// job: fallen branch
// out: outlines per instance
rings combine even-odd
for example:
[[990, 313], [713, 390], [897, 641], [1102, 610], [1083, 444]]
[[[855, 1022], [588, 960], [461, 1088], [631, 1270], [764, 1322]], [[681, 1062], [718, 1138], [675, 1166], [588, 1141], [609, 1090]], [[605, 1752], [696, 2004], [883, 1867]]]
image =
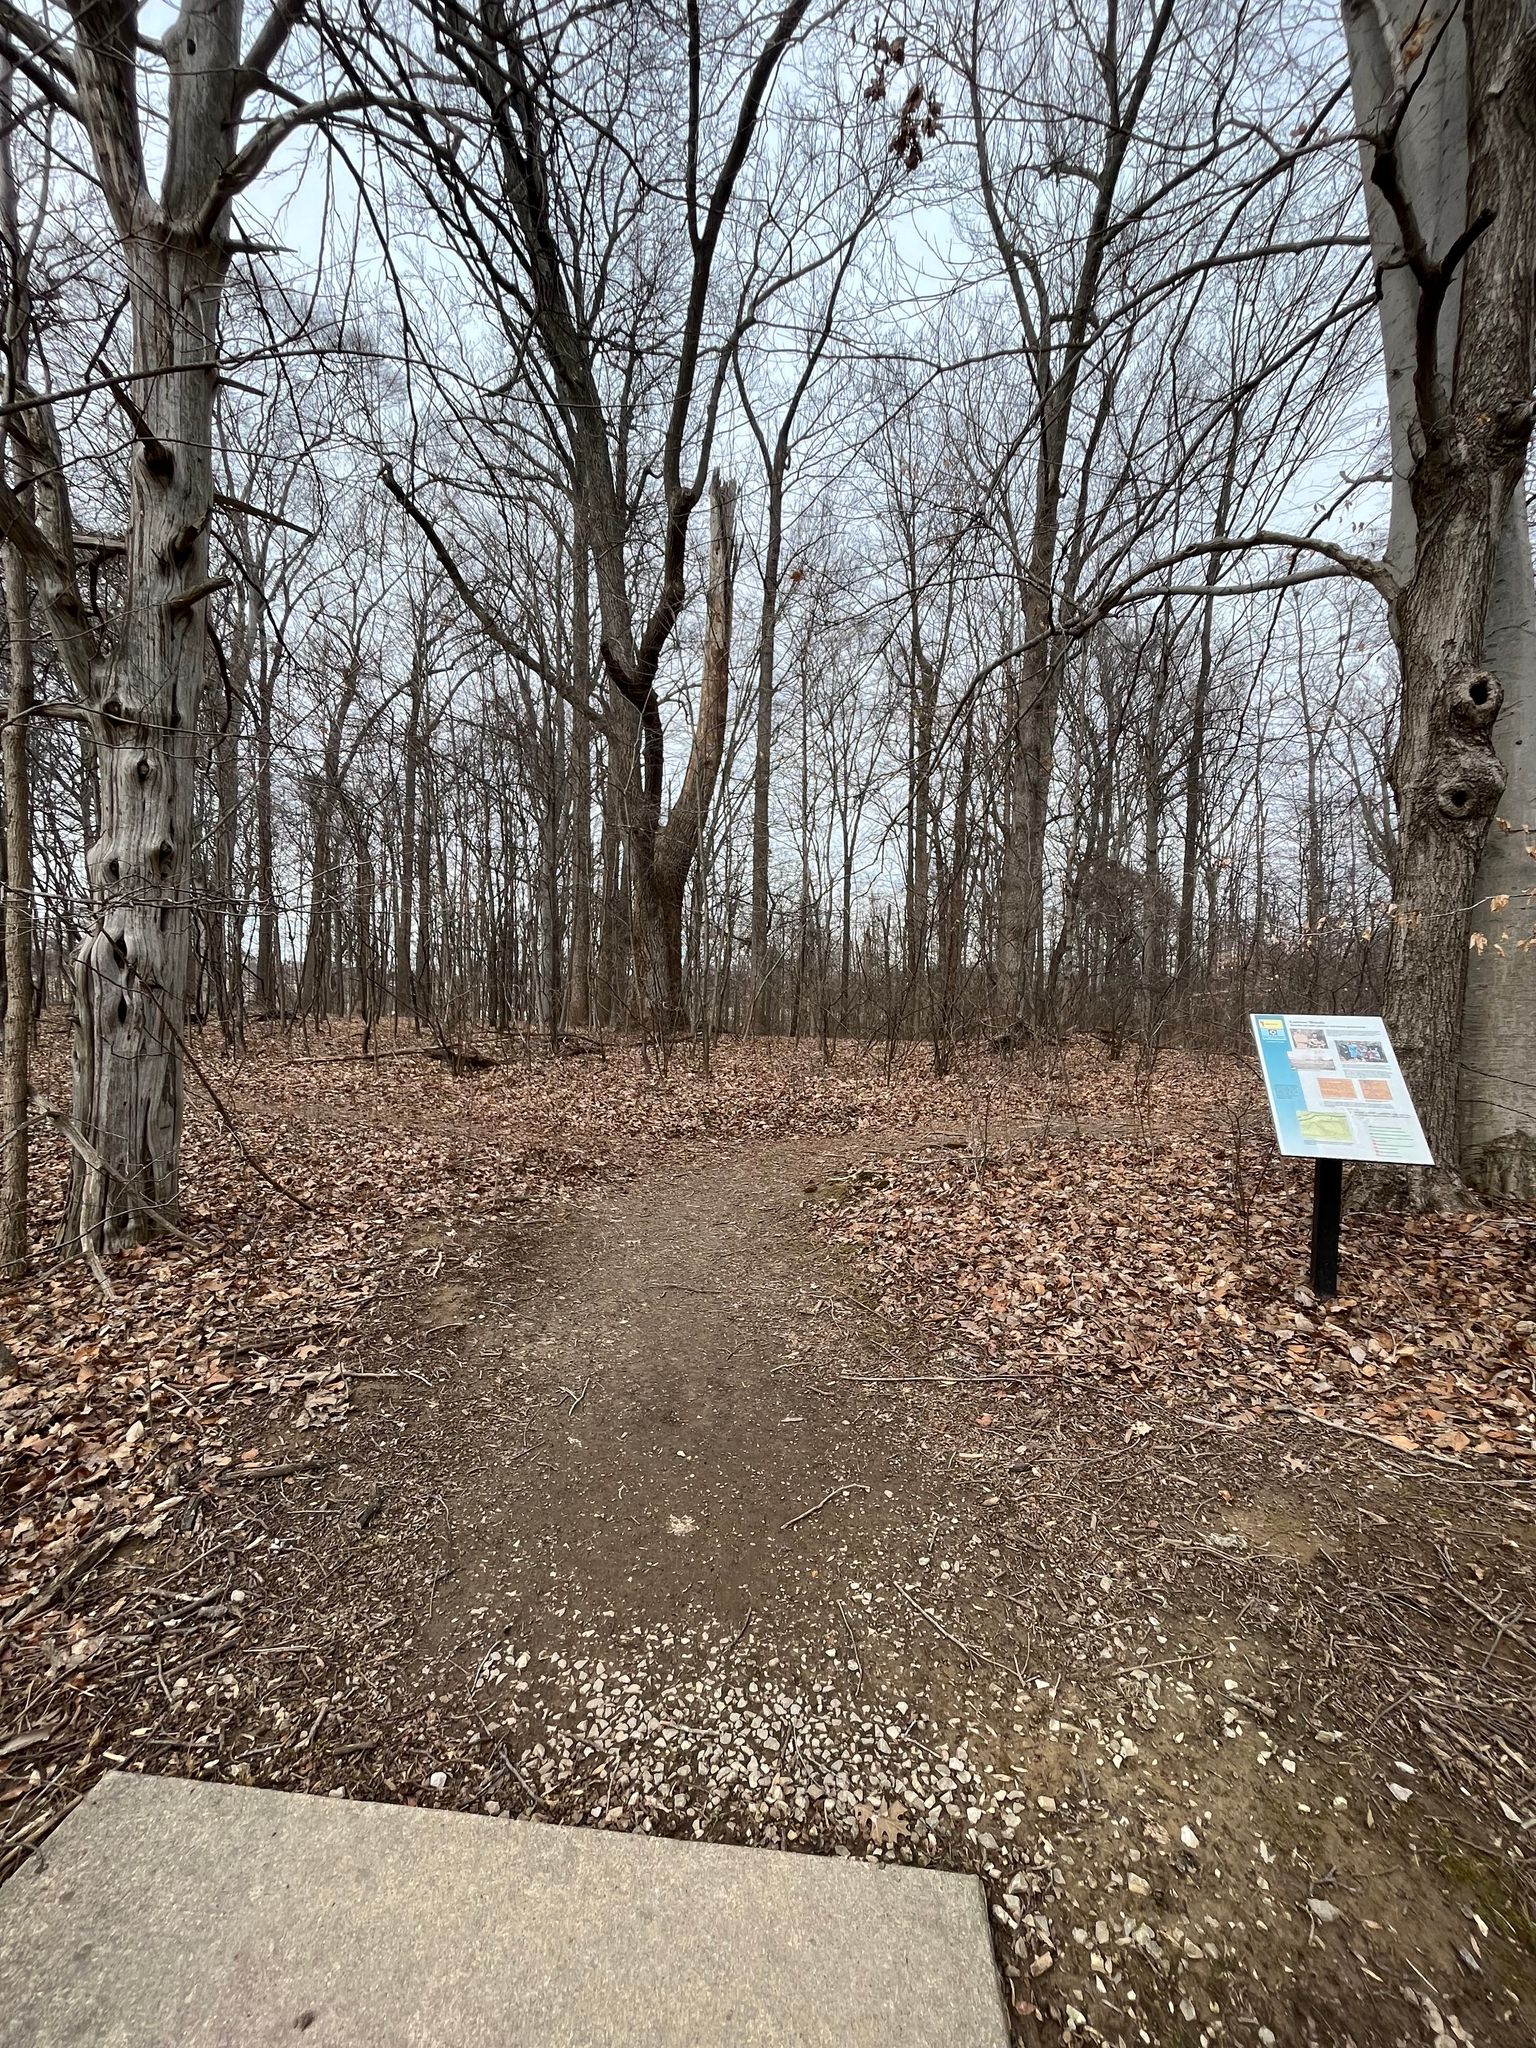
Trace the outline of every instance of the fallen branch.
[[319, 1343], [334, 1335], [340, 1325], [322, 1327], [304, 1326], [289, 1330], [260, 1331], [235, 1336], [230, 1345], [231, 1355], [257, 1353], [268, 1356], [293, 1349], [307, 1342]]
[[222, 1100], [192, 1050], [186, 1038], [169, 1015], [163, 1003], [157, 1003], [161, 1018], [179, 1046], [193, 1072], [202, 1085], [221, 1120], [230, 1133], [247, 1165], [282, 1196], [308, 1213], [314, 1213], [313, 1205], [281, 1182], [250, 1150], [232, 1114]]
[[87, 1236], [82, 1239], [82, 1250], [88, 1266], [109, 1305], [116, 1306], [116, 1292], [94, 1244]]
[[813, 1516], [839, 1496], [856, 1492], [868, 1494], [869, 1486], [859, 1483], [846, 1483], [833, 1488], [820, 1500], [781, 1525], [781, 1532], [786, 1531]]
[[310, 1458], [227, 1468], [218, 1475], [219, 1482], [244, 1483], [295, 1476], [316, 1474], [322, 1469], [317, 1460]]
[[912, 1375], [870, 1374], [845, 1374], [839, 1376], [848, 1383], [900, 1385], [907, 1384], [928, 1384], [952, 1386], [988, 1385], [992, 1384], [1023, 1385], [1024, 1375], [1003, 1373], [989, 1374], [965, 1374], [961, 1373]]
[[11, 1633], [25, 1621], [49, 1607], [70, 1584], [85, 1576], [114, 1551], [134, 1531], [131, 1524], [101, 1536], [88, 1545], [58, 1572], [50, 1582], [0, 1625], [0, 1635]]
[[[1483, 1479], [1477, 1467], [1464, 1459], [1423, 1448], [1403, 1444], [1361, 1427], [1319, 1416], [1304, 1408], [1289, 1405], [1283, 1411], [1305, 1421], [1373, 1443], [1402, 1457], [1418, 1458], [1467, 1473], [1472, 1479]], [[1492, 1454], [1496, 1457], [1536, 1458], [1536, 1450], [1513, 1446], [1501, 1447]], [[1528, 1479], [1511, 1480], [1509, 1484], [1536, 1484], [1536, 1473]]]

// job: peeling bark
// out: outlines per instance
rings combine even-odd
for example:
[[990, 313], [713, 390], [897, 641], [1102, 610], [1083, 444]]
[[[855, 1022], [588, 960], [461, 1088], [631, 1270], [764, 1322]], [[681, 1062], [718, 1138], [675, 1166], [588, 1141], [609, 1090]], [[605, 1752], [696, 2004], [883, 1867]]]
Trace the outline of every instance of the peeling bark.
[[[187, 997], [191, 903], [194, 742], [206, 668], [209, 528], [213, 504], [212, 442], [220, 309], [229, 256], [228, 209], [294, 128], [331, 110], [295, 102], [240, 141], [239, 124], [246, 99], [266, 82], [300, 11], [279, 4], [243, 54], [241, 0], [187, 0], [155, 49], [165, 65], [166, 103], [150, 117], [139, 104], [140, 35], [133, 0], [68, 0], [73, 40], [50, 44], [28, 75], [60, 113], [83, 128], [124, 266], [133, 342], [133, 380], [115, 388], [133, 432], [123, 608], [105, 648], [99, 645], [74, 577], [66, 529], [32, 518], [12, 491], [0, 489], [0, 530], [28, 559], [60, 660], [92, 729], [100, 794], [100, 832], [86, 854], [90, 915], [72, 964], [74, 1009], [73, 1174], [64, 1220], [65, 1246], [107, 1251], [156, 1235], [178, 1217], [182, 1099], [181, 1028]], [[162, 139], [159, 195], [152, 192], [143, 137], [150, 119]]]

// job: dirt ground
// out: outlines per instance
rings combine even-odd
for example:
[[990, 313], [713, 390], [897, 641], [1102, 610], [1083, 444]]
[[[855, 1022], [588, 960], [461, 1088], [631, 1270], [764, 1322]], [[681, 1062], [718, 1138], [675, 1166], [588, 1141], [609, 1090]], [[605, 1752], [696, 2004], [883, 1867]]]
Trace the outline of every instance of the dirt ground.
[[975, 1134], [943, 1116], [872, 1143], [866, 1131], [676, 1146], [640, 1174], [583, 1182], [565, 1205], [413, 1225], [339, 1422], [298, 1432], [280, 1402], [251, 1431], [252, 1464], [193, 1521], [123, 1548], [111, 1568], [121, 1599], [153, 1586], [176, 1624], [224, 1624], [197, 1657], [144, 1663], [143, 1685], [93, 1739], [92, 1760], [569, 1822], [972, 1868], [982, 1873], [1020, 2041], [1526, 2044], [1536, 2032], [1536, 1937], [1530, 1874], [1535, 1484], [1294, 1422], [1244, 1432], [1134, 1390], [1096, 1393], [978, 1375], [974, 1356], [882, 1314], [835, 1226], [878, 1151], [919, 1162], [962, 1150]]

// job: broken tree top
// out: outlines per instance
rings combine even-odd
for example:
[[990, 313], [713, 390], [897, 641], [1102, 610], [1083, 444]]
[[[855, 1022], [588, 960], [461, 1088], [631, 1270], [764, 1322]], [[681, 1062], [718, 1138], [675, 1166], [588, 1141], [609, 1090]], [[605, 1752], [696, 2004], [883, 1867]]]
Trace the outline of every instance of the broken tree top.
[[0, 1893], [0, 2048], [289, 2048], [298, 2037], [326, 2048], [714, 2048], [823, 2044], [832, 2048], [1004, 2048], [1007, 2036], [981, 1891], [970, 1876], [133, 1775], [109, 1773]]

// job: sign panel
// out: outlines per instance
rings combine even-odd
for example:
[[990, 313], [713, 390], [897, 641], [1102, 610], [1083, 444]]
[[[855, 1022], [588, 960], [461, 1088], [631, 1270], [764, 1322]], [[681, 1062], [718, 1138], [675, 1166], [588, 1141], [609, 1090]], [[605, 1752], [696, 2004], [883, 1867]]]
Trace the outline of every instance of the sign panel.
[[1288, 1156], [1423, 1165], [1434, 1163], [1382, 1018], [1259, 1013], [1250, 1016], [1280, 1152]]

